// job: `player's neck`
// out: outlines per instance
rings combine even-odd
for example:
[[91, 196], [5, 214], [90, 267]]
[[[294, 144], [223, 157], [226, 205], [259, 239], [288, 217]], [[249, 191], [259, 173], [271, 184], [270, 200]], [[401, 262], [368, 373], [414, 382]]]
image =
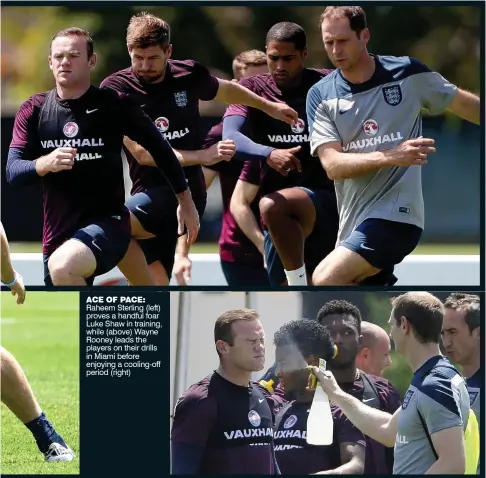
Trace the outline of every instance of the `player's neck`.
[[295, 78], [294, 77], [290, 83], [284, 86], [281, 86], [280, 89], [284, 91], [286, 90], [290, 90], [296, 88], [301, 84], [303, 76], [303, 72], [304, 70], [302, 69], [299, 75], [298, 74]]
[[347, 71], [341, 71], [342, 76], [351, 83], [356, 84], [360, 84], [365, 82], [371, 79], [375, 71], [376, 67], [375, 59], [366, 52], [366, 56], [364, 54], [359, 63], [356, 67], [351, 70]]
[[467, 363], [463, 363], [461, 364], [463, 371], [464, 377], [468, 378], [472, 377], [480, 368], [480, 357], [479, 350], [478, 352], [471, 356]]
[[428, 343], [430, 344], [419, 344], [418, 346], [412, 347], [410, 351], [408, 351], [407, 356], [408, 361], [411, 368], [414, 373], [428, 360], [433, 357], [440, 355], [442, 355], [438, 344]]
[[251, 380], [251, 372], [245, 371], [234, 367], [229, 364], [220, 364], [216, 372], [223, 377], [223, 378], [232, 383], [239, 386], [246, 387], [248, 386]]
[[67, 88], [61, 85], [57, 84], [56, 87], [58, 97], [63, 100], [77, 99], [84, 95], [89, 89], [91, 85], [89, 81], [86, 83]]
[[335, 378], [338, 383], [350, 383], [355, 381], [358, 373], [356, 364], [352, 364], [347, 368], [342, 368], [337, 369], [328, 364], [328, 368], [333, 374]]
[[300, 390], [296, 395], [296, 399], [295, 397], [296, 402], [301, 403], [308, 403], [312, 402], [315, 392], [316, 391]]

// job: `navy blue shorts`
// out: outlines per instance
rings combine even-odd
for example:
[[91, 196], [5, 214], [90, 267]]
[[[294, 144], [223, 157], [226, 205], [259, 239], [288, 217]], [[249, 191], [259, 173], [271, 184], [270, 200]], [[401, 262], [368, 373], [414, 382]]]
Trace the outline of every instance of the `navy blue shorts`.
[[[309, 236], [305, 241], [304, 254], [304, 262], [306, 266], [306, 270], [310, 275], [323, 259], [334, 249], [337, 238], [339, 223], [339, 218], [337, 208], [336, 197], [334, 191], [319, 189], [312, 190], [304, 187], [301, 187], [309, 196], [312, 200], [316, 211], [316, 220], [313, 232]], [[272, 240], [268, 231], [264, 231], [264, 247], [268, 273], [271, 285], [276, 286], [280, 285], [286, 281], [285, 271]]]
[[367, 285], [392, 285], [387, 278], [393, 276], [393, 271], [395, 266], [403, 261], [405, 257], [412, 253], [419, 243], [423, 230], [417, 226], [378, 218], [371, 218], [366, 220], [355, 229], [346, 240], [339, 244], [357, 253], [373, 266], [381, 270], [382, 272], [366, 279], [362, 284]]
[[[163, 186], [158, 188], [153, 188], [143, 192], [138, 193], [130, 197], [126, 202], [126, 206], [130, 211], [139, 221], [145, 230], [155, 235], [156, 237], [138, 241], [144, 253], [148, 264], [158, 261], [163, 265], [170, 278], [174, 263], [174, 258], [179, 235], [178, 234], [177, 212], [178, 202], [174, 192], [168, 186]], [[206, 205], [206, 195], [205, 197], [193, 199], [200, 218], [203, 216]]]
[[266, 269], [261, 264], [237, 262], [221, 261], [221, 267], [227, 282], [230, 287], [244, 287], [259, 286], [266, 287], [270, 286], [269, 278]]
[[128, 209], [138, 220], [145, 230], [157, 236], [164, 234], [174, 229], [177, 236], [177, 220], [176, 213], [178, 202], [173, 190], [167, 186], [160, 186], [162, 187], [152, 188], [145, 191], [137, 193], [126, 200], [125, 204]]
[[[92, 276], [86, 279], [88, 285], [92, 285], [95, 277], [108, 272], [118, 265], [125, 255], [128, 249], [131, 238], [128, 228], [123, 219], [111, 218], [102, 219], [76, 231], [71, 238], [78, 240], [87, 246], [93, 253], [96, 260], [96, 268]], [[43, 255], [44, 271], [44, 281], [46, 286], [51, 287], [53, 286], [48, 267], [48, 261], [52, 253]]]

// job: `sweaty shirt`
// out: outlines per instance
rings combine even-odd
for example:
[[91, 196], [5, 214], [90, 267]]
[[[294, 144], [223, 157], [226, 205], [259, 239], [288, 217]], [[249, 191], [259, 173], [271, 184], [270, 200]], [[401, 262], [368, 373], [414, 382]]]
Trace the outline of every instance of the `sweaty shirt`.
[[435, 356], [426, 361], [414, 374], [412, 381], [405, 395], [398, 419], [398, 427], [395, 448], [395, 457], [393, 474], [411, 474], [422, 475], [435, 463], [436, 459], [420, 417], [424, 422], [430, 435], [447, 428], [458, 426], [466, 428], [470, 410], [469, 396], [464, 379], [452, 366], [447, 358], [440, 356]]
[[276, 458], [281, 474], [313, 474], [320, 471], [332, 470], [342, 465], [340, 450], [340, 445], [346, 443], [356, 443], [365, 448], [366, 443], [363, 435], [344, 415], [340, 409], [335, 406], [331, 406], [334, 430], [333, 443], [328, 446], [316, 446], [307, 444], [307, 420], [312, 402], [306, 403], [294, 401], [283, 413], [274, 437]]
[[311, 188], [322, 188], [333, 189], [333, 184], [328, 178], [319, 160], [310, 154], [308, 124], [307, 126], [306, 101], [307, 94], [310, 88], [333, 70], [304, 68], [300, 84], [294, 88], [282, 89], [276, 84], [271, 74], [257, 75], [240, 81], [240, 84], [265, 99], [277, 102], [284, 102], [298, 113], [298, 121], [296, 125], [292, 126], [272, 118], [260, 110], [240, 105], [230, 105], [226, 111], [224, 117], [236, 115], [246, 118], [244, 129], [255, 143], [279, 149], [287, 149], [301, 145], [301, 150], [294, 155], [301, 161], [302, 173], [292, 172], [286, 177], [265, 165], [260, 166], [269, 169], [267, 181], [273, 185], [265, 189], [271, 192], [288, 187], [297, 186], [305, 186]]
[[[191, 60], [169, 60], [164, 78], [161, 82], [151, 84], [143, 82], [135, 75], [131, 67], [119, 71], [107, 77], [101, 84], [101, 88], [110, 88], [130, 95], [142, 108], [153, 121], [158, 130], [169, 142], [175, 150], [197, 150], [201, 149], [203, 138], [200, 129], [199, 100], [208, 101], [214, 99], [219, 87], [218, 79], [212, 75], [201, 63]], [[128, 161], [131, 179], [133, 183], [132, 195], [167, 183], [158, 175], [151, 166], [140, 165], [126, 148], [124, 148]], [[206, 190], [201, 165], [185, 166], [184, 171], [195, 202], [206, 197]]]
[[[347, 393], [357, 398], [365, 404], [374, 408], [378, 408], [391, 414], [395, 413], [397, 409], [401, 406], [400, 394], [390, 382], [384, 378], [368, 374], [366, 374], [369, 380], [373, 383], [377, 390], [379, 397], [378, 403], [369, 399], [364, 397], [364, 380], [361, 376], [353, 382], [347, 382], [339, 383], [340, 387]], [[365, 468], [364, 473], [369, 475], [380, 474], [392, 474], [392, 466], [390, 462], [393, 455], [393, 449], [389, 448], [365, 435], [366, 443]]]
[[[375, 72], [369, 80], [360, 84], [354, 84], [347, 81], [337, 69], [310, 88], [307, 99], [307, 114], [310, 132], [311, 154], [317, 154], [318, 147], [326, 143], [337, 142], [341, 144], [343, 152], [363, 153], [393, 149], [406, 140], [422, 136], [422, 126], [421, 109], [426, 108], [432, 114], [440, 114], [450, 105], [458, 88], [417, 60], [409, 57], [375, 56]], [[367, 218], [378, 218], [415, 225], [424, 229], [424, 209], [421, 179], [422, 168], [417, 166], [408, 167], [390, 166], [357, 177], [335, 180], [335, 184], [340, 220], [340, 225], [337, 245], [343, 241]]]
[[215, 372], [190, 387], [179, 399], [175, 408], [171, 437], [172, 442], [195, 446], [202, 449], [202, 458], [194, 472], [198, 474], [274, 474], [273, 415], [265, 394], [257, 384], [251, 383], [247, 388], [233, 384]]
[[[179, 163], [164, 160], [170, 148], [161, 141], [160, 135], [147, 116], [127, 96], [92, 86], [78, 99], [60, 100], [55, 90], [34, 95], [21, 105], [15, 117], [13, 135], [10, 150], [20, 152], [21, 161], [31, 161], [48, 154], [60, 147], [78, 148], [73, 169], [46, 174], [43, 178], [35, 175], [35, 179], [40, 181], [42, 186], [44, 215], [43, 238], [43, 251], [48, 254], [52, 252], [79, 229], [99, 219], [114, 216], [124, 222], [128, 232], [129, 228], [129, 214], [124, 206], [125, 196], [121, 153], [123, 137], [128, 136], [149, 150], [159, 163], [163, 164], [177, 192], [181, 192], [187, 188]], [[167, 181], [158, 169], [153, 167], [153, 174]], [[7, 163], [7, 179], [11, 180], [12, 171]], [[123, 122], [116, 119], [123, 118]]]

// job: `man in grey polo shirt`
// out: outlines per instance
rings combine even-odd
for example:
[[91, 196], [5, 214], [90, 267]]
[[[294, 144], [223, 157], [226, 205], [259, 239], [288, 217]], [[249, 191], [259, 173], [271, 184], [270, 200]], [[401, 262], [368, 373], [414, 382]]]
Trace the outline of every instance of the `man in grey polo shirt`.
[[[453, 363], [461, 365], [470, 398], [470, 405], [474, 412], [480, 425], [480, 395], [483, 384], [483, 376], [481, 372], [481, 328], [480, 299], [479, 295], [460, 293], [453, 293], [444, 301], [445, 312], [442, 333], [442, 341], [445, 352]], [[479, 465], [477, 471], [478, 475], [480, 471]]]
[[448, 109], [468, 121], [480, 124], [480, 101], [478, 97], [455, 86], [414, 58], [370, 55], [366, 49], [370, 34], [363, 9], [356, 6], [326, 7], [320, 22], [325, 49], [336, 70], [315, 84], [308, 92], [306, 108], [310, 135], [311, 153], [319, 158], [329, 178], [334, 180], [337, 197], [340, 225], [335, 249], [327, 255], [313, 273], [312, 281], [313, 285], [393, 285], [396, 281], [393, 268], [417, 247], [424, 227], [424, 209], [421, 180], [421, 166], [427, 164], [428, 154], [435, 152], [434, 140], [422, 137], [421, 110], [426, 109], [432, 114], [439, 114]]
[[392, 310], [390, 318], [391, 333], [397, 352], [405, 356], [414, 374], [401, 406], [393, 415], [370, 407], [340, 389], [331, 372], [320, 373], [317, 367], [313, 369], [324, 390], [355, 426], [365, 434], [387, 446], [394, 446], [394, 474], [464, 474], [466, 465], [464, 433], [469, 416], [469, 396], [464, 379], [446, 358], [441, 355], [439, 347], [444, 311], [444, 306], [438, 298], [427, 292], [408, 292], [392, 300]]

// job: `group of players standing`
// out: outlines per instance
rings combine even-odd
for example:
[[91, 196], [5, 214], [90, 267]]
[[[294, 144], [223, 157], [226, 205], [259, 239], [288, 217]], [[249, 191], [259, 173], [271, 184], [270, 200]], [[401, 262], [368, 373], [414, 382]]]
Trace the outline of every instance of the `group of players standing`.
[[[216, 78], [199, 62], [171, 60], [170, 25], [147, 12], [134, 16], [129, 23], [126, 40], [132, 66], [108, 76], [99, 88], [91, 85], [91, 70], [97, 65], [92, 40], [86, 31], [74, 27], [58, 32], [52, 40], [49, 62], [57, 88], [34, 96], [21, 105], [16, 117], [7, 165], [7, 178], [14, 186], [42, 180], [44, 210], [43, 249], [46, 285], [90, 285], [95, 277], [118, 266], [131, 285], [168, 285], [173, 269], [180, 285], [190, 273], [189, 246], [195, 241], [206, 204], [206, 190], [218, 173], [223, 193], [223, 223], [220, 241], [221, 265], [229, 286], [290, 285], [339, 285], [362, 284], [392, 285], [396, 280], [392, 269], [418, 245], [423, 228], [423, 204], [420, 173], [428, 154], [434, 152], [433, 139], [421, 138], [421, 108], [438, 114], [448, 108], [465, 119], [479, 124], [479, 98], [448, 83], [444, 78], [414, 59], [370, 55], [366, 49], [370, 34], [362, 7], [328, 7], [321, 16], [320, 26], [326, 51], [336, 70], [306, 68], [306, 33], [297, 23], [276, 23], [266, 34], [266, 53], [251, 50], [236, 56], [233, 66], [236, 82]], [[230, 104], [222, 121], [203, 138], [200, 129], [199, 100], [214, 99]], [[121, 148], [128, 159], [132, 189], [130, 198], [125, 202]]]
[[[266, 340], [264, 328], [255, 309], [228, 310], [215, 321], [214, 338], [220, 366], [204, 378], [191, 386], [181, 395], [174, 409], [171, 438], [172, 474], [381, 474], [464, 474], [465, 461], [467, 474], [479, 473], [479, 433], [476, 427], [475, 441], [465, 443], [464, 429], [475, 427], [480, 420], [481, 348], [480, 337], [480, 298], [476, 295], [453, 293], [443, 303], [430, 293], [410, 292], [393, 299], [389, 323], [395, 350], [405, 358], [413, 372], [412, 382], [403, 397], [381, 373], [390, 365], [390, 338], [378, 325], [362, 321], [361, 312], [353, 303], [340, 300], [330, 301], [321, 308], [315, 320], [303, 319], [286, 322], [274, 335], [275, 363], [258, 383], [251, 381], [251, 374], [264, 369]], [[333, 417], [333, 443], [327, 447], [307, 444], [308, 417], [315, 391], [309, 384], [309, 366], [314, 366], [314, 371], [330, 400]], [[440, 341], [451, 361], [462, 366], [466, 380], [439, 351]], [[328, 377], [324, 377], [316, 367], [321, 357], [327, 361]]]

